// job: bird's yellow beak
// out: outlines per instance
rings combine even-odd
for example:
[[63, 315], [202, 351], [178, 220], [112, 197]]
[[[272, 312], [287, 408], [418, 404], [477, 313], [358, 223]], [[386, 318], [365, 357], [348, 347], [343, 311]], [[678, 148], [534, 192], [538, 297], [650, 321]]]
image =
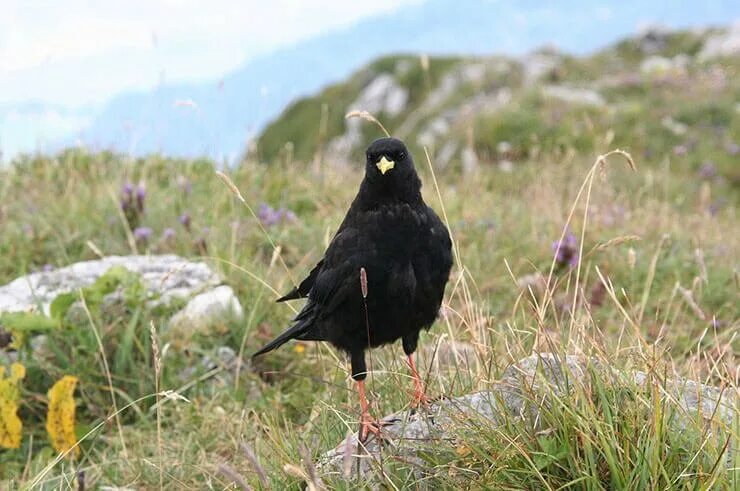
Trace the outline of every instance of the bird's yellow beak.
[[389, 170], [393, 169], [395, 165], [395, 162], [387, 159], [385, 156], [381, 156], [383, 157], [375, 164], [383, 175]]

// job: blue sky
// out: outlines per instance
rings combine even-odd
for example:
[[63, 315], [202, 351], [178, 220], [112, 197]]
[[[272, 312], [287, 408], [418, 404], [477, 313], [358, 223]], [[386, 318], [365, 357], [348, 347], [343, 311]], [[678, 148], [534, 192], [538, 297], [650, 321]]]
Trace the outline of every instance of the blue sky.
[[147, 89], [166, 82], [213, 79], [255, 56], [329, 30], [348, 25], [370, 15], [386, 12], [418, 0], [374, 0], [370, 2], [339, 0], [315, 0], [311, 1], [279, 0], [241, 2], [230, 0], [113, 0], [98, 1], [78, 0], [51, 1], [28, 0], [3, 0], [0, 18], [0, 104], [24, 101], [41, 101], [69, 107], [77, 107], [100, 104], [115, 94], [128, 89]]

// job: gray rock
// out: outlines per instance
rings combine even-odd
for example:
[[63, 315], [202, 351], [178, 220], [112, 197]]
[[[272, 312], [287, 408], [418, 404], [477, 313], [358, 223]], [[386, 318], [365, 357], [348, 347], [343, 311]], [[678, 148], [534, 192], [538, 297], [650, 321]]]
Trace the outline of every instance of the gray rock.
[[[387, 73], [383, 73], [372, 80], [363, 90], [358, 97], [347, 109], [365, 111], [375, 116], [382, 112], [392, 117], [396, 116], [405, 110], [408, 102], [409, 94], [407, 89], [398, 84], [394, 76]], [[327, 154], [341, 161], [347, 158], [353, 150], [363, 144], [361, 126], [368, 123], [358, 118], [346, 119], [346, 128], [344, 133], [329, 142]]]
[[394, 76], [385, 73], [378, 76], [367, 85], [363, 90], [356, 101], [351, 105], [351, 109], [363, 110], [375, 114], [383, 112], [393, 117], [399, 115], [406, 107], [409, 95], [409, 93], [407, 89], [398, 84]]
[[576, 105], [582, 105], [598, 107], [603, 107], [606, 103], [602, 96], [595, 91], [590, 89], [580, 88], [558, 85], [549, 85], [542, 88], [542, 92], [544, 96], [559, 100], [568, 103]]
[[197, 330], [205, 328], [217, 322], [233, 318], [241, 318], [243, 314], [243, 309], [233, 290], [230, 286], [222, 285], [198, 295], [189, 300], [185, 307], [173, 316], [170, 321], [170, 327], [180, 328], [187, 325], [188, 330]]
[[[439, 441], [454, 442], [477, 424], [493, 426], [501, 424], [505, 418], [521, 418], [539, 427], [538, 404], [546, 404], [547, 397], [538, 398], [531, 395], [566, 395], [578, 384], [587, 384], [592, 374], [598, 374], [606, 383], [642, 385], [650, 383], [649, 377], [641, 372], [627, 373], [606, 367], [597, 361], [570, 355], [563, 359], [551, 353], [539, 353], [521, 360], [504, 371], [502, 379], [492, 385], [491, 389], [433, 403], [428, 411], [403, 411], [383, 418], [385, 443], [381, 445], [374, 437], [359, 446], [356, 434], [350, 435], [335, 448], [325, 453], [316, 464], [322, 477], [345, 479], [351, 477], [358, 477], [374, 488], [379, 488], [381, 479], [378, 473], [381, 454], [384, 461], [399, 460], [408, 464], [421, 479], [426, 472], [421, 455], [439, 452]], [[683, 379], [675, 379], [660, 389], [684, 411], [679, 411], [673, 423], [679, 429], [696, 420], [697, 412], [705, 420], [719, 421], [729, 426], [736, 415], [737, 394]]]
[[677, 75], [685, 73], [687, 66], [691, 60], [690, 56], [683, 54], [679, 54], [672, 58], [668, 58], [656, 55], [650, 56], [644, 59], [640, 65], [640, 72], [645, 75], [658, 76]]
[[698, 54], [698, 58], [703, 61], [719, 57], [727, 57], [736, 56], [740, 51], [740, 21], [736, 21], [729, 29], [710, 36], [706, 40], [702, 49]]
[[520, 60], [522, 69], [524, 85], [530, 85], [543, 78], [546, 74], [550, 73], [562, 63], [562, 57], [555, 52], [547, 52], [537, 51], [524, 56]]
[[[175, 300], [188, 300], [186, 307], [172, 318], [171, 324], [188, 325], [196, 328], [208, 323], [222, 320], [226, 315], [239, 318], [243, 315], [242, 308], [232, 289], [222, 284], [222, 279], [203, 262], [193, 262], [174, 255], [155, 255], [151, 256], [111, 256], [98, 260], [80, 262], [53, 271], [35, 273], [19, 278], [0, 288], [0, 313], [21, 311], [38, 312], [49, 315], [50, 304], [60, 294], [70, 292], [90, 285], [113, 267], [121, 267], [138, 274], [151, 300], [148, 306], [168, 305]], [[101, 308], [110, 315], [125, 313], [125, 306], [122, 292], [118, 291], [104, 297]], [[86, 323], [87, 316], [81, 304], [72, 304], [66, 315], [76, 323]]]
[[159, 301], [166, 303], [175, 298], [181, 299], [188, 298], [197, 293], [222, 284], [220, 277], [203, 262], [192, 262], [174, 255], [159, 255], [157, 256], [109, 256], [99, 260], [80, 262], [48, 272], [40, 272], [21, 277], [0, 288], [0, 312], [34, 311], [49, 314], [50, 303], [60, 294], [69, 292], [91, 285], [111, 268], [115, 266], [123, 267], [139, 275], [144, 285], [150, 293], [159, 295]]

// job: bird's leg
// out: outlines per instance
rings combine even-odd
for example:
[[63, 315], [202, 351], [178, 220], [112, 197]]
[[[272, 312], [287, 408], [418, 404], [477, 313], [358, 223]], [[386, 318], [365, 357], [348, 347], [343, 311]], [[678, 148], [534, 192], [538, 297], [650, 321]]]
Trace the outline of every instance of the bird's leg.
[[427, 406], [430, 402], [429, 398], [425, 395], [424, 385], [416, 367], [413, 357], [413, 354], [409, 354], [407, 360], [414, 382], [414, 393], [412, 401], [412, 407], [415, 408], [421, 404]]
[[361, 413], [359, 436], [359, 441], [364, 442], [370, 433], [374, 434], [376, 437], [381, 438], [380, 432], [381, 424], [370, 415], [369, 409], [369, 405], [366, 398], [365, 387], [364, 380], [358, 380], [357, 382], [358, 386], [361, 410], [362, 414]]

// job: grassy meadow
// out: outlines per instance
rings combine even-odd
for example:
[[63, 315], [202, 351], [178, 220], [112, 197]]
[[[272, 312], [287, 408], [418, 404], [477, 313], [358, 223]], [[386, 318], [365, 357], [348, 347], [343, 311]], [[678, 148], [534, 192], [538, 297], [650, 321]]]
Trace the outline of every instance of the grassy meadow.
[[[505, 139], [515, 147], [516, 165], [507, 170], [482, 158], [478, 169], [465, 173], [455, 166], [437, 170], [419, 147], [413, 148], [426, 201], [448, 220], [457, 256], [439, 320], [421, 339], [419, 365], [431, 397], [460, 395], [488, 388], [509, 365], [537, 350], [588, 356], [619, 369], [646, 371], [651, 385], [595, 383], [543, 407], [539, 429], [515, 419], [496, 429], [472, 424], [455, 442], [440, 442], [438, 454], [426, 456], [425, 478], [414, 478], [412, 463], [385, 462], [385, 488], [487, 489], [738, 489], [740, 456], [727, 442], [740, 431], [736, 414], [734, 427], [708, 426], [700, 419], [678, 432], [671, 425], [681, 408], [659, 388], [676, 375], [738, 392], [740, 249], [737, 109], [728, 104], [738, 92], [737, 81], [724, 92], [710, 92], [698, 75], [691, 102], [657, 81], [631, 88], [641, 105], [614, 112], [569, 108], [555, 124], [541, 115], [554, 109], [525, 87], [506, 111], [477, 120], [473, 146], [481, 156]], [[47, 339], [41, 351], [32, 343], [39, 330], [29, 328], [14, 346], [27, 374], [20, 384], [19, 414], [24, 426], [20, 449], [0, 449], [0, 489], [77, 489], [80, 472], [89, 490], [109, 485], [137, 489], [300, 489], [307, 480], [313, 487], [354, 488], [342, 479], [312, 480], [313, 462], [357, 427], [359, 408], [346, 359], [325, 344], [291, 343], [251, 364], [249, 354], [287, 326], [298, 305], [273, 303], [317, 263], [362, 180], [361, 152], [355, 165], [333, 165], [332, 157], [300, 144], [290, 159], [273, 143], [274, 156], [247, 156], [239, 165], [225, 170], [246, 201], [239, 201], [216, 173], [220, 166], [208, 160], [179, 161], [160, 156], [140, 158], [74, 149], [51, 156], [23, 156], [0, 170], [0, 285], [21, 275], [106, 255], [173, 253], [207, 262], [233, 286], [246, 312], [243, 322], [226, 322], [207, 331], [168, 330], [170, 309], [151, 310], [135, 294], [125, 310], [112, 318], [91, 307], [85, 315], [42, 330]], [[376, 416], [405, 409], [412, 386], [400, 345], [373, 350], [368, 385]], [[78, 377], [76, 425], [80, 454], [57, 458], [44, 429], [48, 388], [65, 374]], [[463, 364], [434, 364], [435, 350], [453, 341], [469, 343], [476, 356]], [[145, 187], [144, 211], [131, 220], [122, 213], [119, 201], [126, 183]], [[237, 366], [203, 367], [200, 360], [223, 346], [231, 347], [244, 358]], [[574, 261], [558, 261], [552, 244], [571, 234]], [[665, 128], [664, 117], [671, 114], [689, 128], [680, 137]], [[265, 135], [284, 146], [292, 133], [276, 136], [275, 126]], [[363, 123], [367, 139], [382, 135], [372, 123]], [[634, 166], [620, 153], [599, 158], [616, 147], [630, 153]]]

